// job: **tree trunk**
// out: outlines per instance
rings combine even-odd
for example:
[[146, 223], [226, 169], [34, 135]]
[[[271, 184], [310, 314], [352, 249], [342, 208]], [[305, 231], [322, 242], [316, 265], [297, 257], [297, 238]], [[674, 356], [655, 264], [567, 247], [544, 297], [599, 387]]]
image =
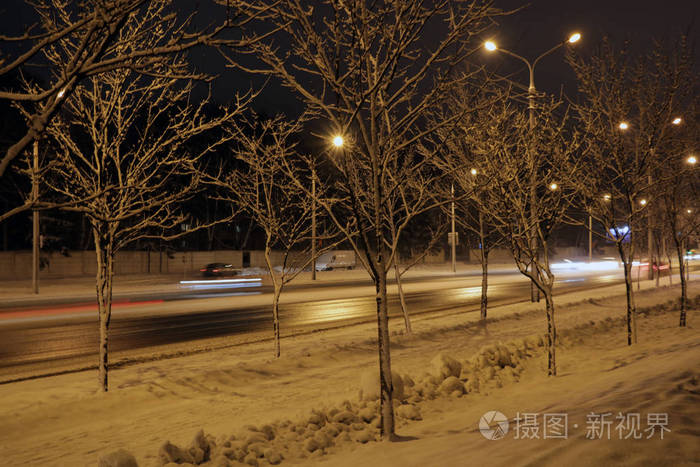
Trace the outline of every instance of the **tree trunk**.
[[485, 321], [487, 317], [487, 310], [488, 300], [487, 296], [488, 286], [488, 250], [485, 243], [485, 236], [483, 222], [483, 215], [481, 211], [479, 211], [479, 217], [480, 239], [481, 246], [480, 251], [480, 258], [482, 269], [481, 297], [480, 312], [480, 319]]
[[99, 227], [94, 227], [93, 230], [97, 263], [96, 282], [96, 291], [98, 306], [99, 328], [99, 365], [98, 363], [100, 389], [104, 392], [108, 392], [108, 333], [111, 316], [112, 293], [113, 277], [113, 245], [106, 233], [101, 233]]
[[394, 438], [395, 426], [393, 406], [393, 386], [391, 369], [390, 344], [388, 314], [387, 287], [386, 271], [381, 263], [378, 269], [376, 288], [377, 317], [378, 321], [378, 344], [381, 398], [381, 405], [380, 409], [381, 417], [381, 435], [383, 440], [391, 440]]
[[273, 265], [271, 259], [271, 248], [270, 246], [271, 236], [268, 232], [264, 254], [267, 267], [273, 286], [273, 310], [272, 308], [273, 316], [273, 331], [275, 347], [275, 357], [279, 358], [281, 353], [280, 350], [280, 334], [279, 311], [279, 298], [281, 294], [283, 285], [275, 275]]
[[676, 246], [677, 254], [679, 261], [679, 272], [681, 287], [680, 314], [679, 327], [686, 327], [687, 303], [687, 289], [686, 266], [684, 260], [684, 249], [682, 243], [676, 239], [674, 239]]
[[280, 334], [279, 311], [279, 298], [281, 294], [281, 286], [275, 285], [273, 296], [273, 330], [275, 346], [275, 357], [279, 358], [281, 354], [280, 343]]
[[557, 372], [556, 363], [556, 332], [552, 286], [545, 287], [545, 292], [544, 292], [546, 304], [547, 330], [546, 338], [547, 346], [548, 372], [548, 376], [556, 376]]
[[672, 268], [672, 255], [669, 248], [667, 248], [667, 241], [665, 235], [663, 239], [663, 244], [664, 256], [667, 258], [669, 270], [668, 269], [669, 285], [673, 285], [672, 279], [673, 275]]
[[400, 269], [398, 263], [398, 255], [396, 255], [394, 262], [395, 274], [400, 302], [402, 312], [405, 324], [406, 335], [410, 335], [412, 332], [411, 324], [408, 310], [402, 286]]
[[636, 342], [636, 313], [634, 303], [634, 293], [632, 279], [631, 262], [631, 258], [626, 258], [623, 250], [623, 246], [620, 243], [618, 247], [623, 264], [624, 275], [625, 279], [627, 310], [626, 314], [627, 330], [627, 337], [628, 345], [631, 345]]

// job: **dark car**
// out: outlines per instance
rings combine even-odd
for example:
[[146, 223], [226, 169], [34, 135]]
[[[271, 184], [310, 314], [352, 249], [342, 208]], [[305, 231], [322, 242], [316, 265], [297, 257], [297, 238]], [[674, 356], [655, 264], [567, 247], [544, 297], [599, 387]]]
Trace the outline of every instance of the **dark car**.
[[200, 270], [205, 277], [212, 277], [233, 276], [237, 275], [240, 271], [238, 269], [234, 268], [232, 264], [220, 263], [210, 263]]

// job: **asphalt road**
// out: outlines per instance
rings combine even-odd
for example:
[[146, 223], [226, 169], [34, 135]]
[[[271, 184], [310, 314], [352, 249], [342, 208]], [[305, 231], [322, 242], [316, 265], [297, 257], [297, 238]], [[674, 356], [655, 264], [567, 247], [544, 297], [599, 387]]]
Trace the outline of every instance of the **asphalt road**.
[[[210, 290], [206, 296], [189, 293], [166, 297], [160, 306], [161, 311], [114, 313], [110, 327], [110, 348], [111, 352], [141, 349], [166, 344], [182, 344], [200, 339], [271, 331], [271, 306], [233, 307], [240, 297], [230, 296], [224, 299], [233, 305], [227, 309], [206, 310], [206, 304], [213, 294]], [[69, 307], [67, 313], [44, 316], [45, 307], [36, 309], [36, 317], [18, 320], [0, 319], [0, 369], [5, 376], [24, 366], [40, 363], [46, 368], [57, 367], [64, 361], [81, 357], [95, 357], [98, 349], [98, 331], [95, 312], [74, 313]], [[280, 311], [282, 329], [287, 332], [323, 328], [374, 320], [376, 303], [373, 296], [332, 299], [316, 299], [313, 288], [301, 286], [309, 291], [303, 302], [283, 304]], [[455, 281], [453, 286], [407, 294], [407, 302], [412, 314], [440, 311], [478, 311], [480, 299], [479, 279], [475, 277], [468, 281]], [[529, 296], [529, 283], [503, 278], [500, 282], [489, 286], [489, 301], [491, 305], [521, 301]], [[618, 276], [588, 276], [570, 276], [557, 282], [555, 286], [555, 294], [606, 286], [623, 282]], [[400, 315], [398, 296], [390, 296], [390, 315], [395, 317]], [[187, 311], [172, 311], [184, 307]]]

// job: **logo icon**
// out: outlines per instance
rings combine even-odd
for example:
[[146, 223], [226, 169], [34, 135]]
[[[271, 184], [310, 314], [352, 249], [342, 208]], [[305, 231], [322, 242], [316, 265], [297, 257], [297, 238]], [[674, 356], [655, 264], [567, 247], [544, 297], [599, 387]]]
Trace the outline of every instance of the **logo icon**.
[[486, 439], [493, 440], [497, 440], [502, 438], [507, 434], [509, 427], [509, 423], [507, 417], [502, 413], [498, 411], [488, 411], [480, 418], [479, 427], [481, 433]]

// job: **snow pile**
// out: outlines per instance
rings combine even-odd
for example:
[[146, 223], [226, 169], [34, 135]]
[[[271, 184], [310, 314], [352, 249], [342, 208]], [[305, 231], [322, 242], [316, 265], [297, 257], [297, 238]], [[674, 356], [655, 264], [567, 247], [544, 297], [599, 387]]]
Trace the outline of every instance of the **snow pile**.
[[[365, 443], [379, 439], [379, 401], [361, 401], [355, 402], [345, 401], [341, 407], [315, 410], [306, 418], [295, 421], [288, 420], [260, 426], [249, 425], [237, 434], [216, 439], [199, 431], [189, 448], [181, 448], [167, 442], [159, 450], [159, 460], [162, 465], [170, 467], [176, 465], [213, 465], [218, 467], [243, 464], [255, 466], [276, 465], [287, 459], [303, 459], [320, 457], [332, 451], [334, 447], [346, 443]], [[416, 414], [417, 408], [403, 410], [406, 414], [406, 418], [420, 419], [420, 412]]]
[[[216, 440], [200, 431], [187, 449], [166, 442], [160, 449], [158, 458], [163, 466], [208, 464], [219, 467], [242, 464], [257, 466], [276, 465], [286, 460], [314, 459], [333, 452], [342, 444], [363, 443], [379, 440], [379, 404], [380, 390], [376, 371], [368, 370], [361, 375], [357, 401], [344, 401], [340, 407], [313, 410], [307, 417], [296, 421], [288, 420], [260, 426], [247, 425], [242, 432]], [[533, 355], [542, 344], [542, 338], [533, 337], [510, 344], [497, 344], [482, 348], [474, 357], [464, 363], [445, 353], [440, 353], [431, 360], [427, 372], [415, 381], [411, 376], [392, 372], [395, 412], [399, 424], [422, 419], [420, 405], [421, 401], [443, 397], [460, 397], [469, 392], [479, 392], [479, 388], [495, 381], [499, 385], [516, 381], [521, 370], [520, 361]]]

